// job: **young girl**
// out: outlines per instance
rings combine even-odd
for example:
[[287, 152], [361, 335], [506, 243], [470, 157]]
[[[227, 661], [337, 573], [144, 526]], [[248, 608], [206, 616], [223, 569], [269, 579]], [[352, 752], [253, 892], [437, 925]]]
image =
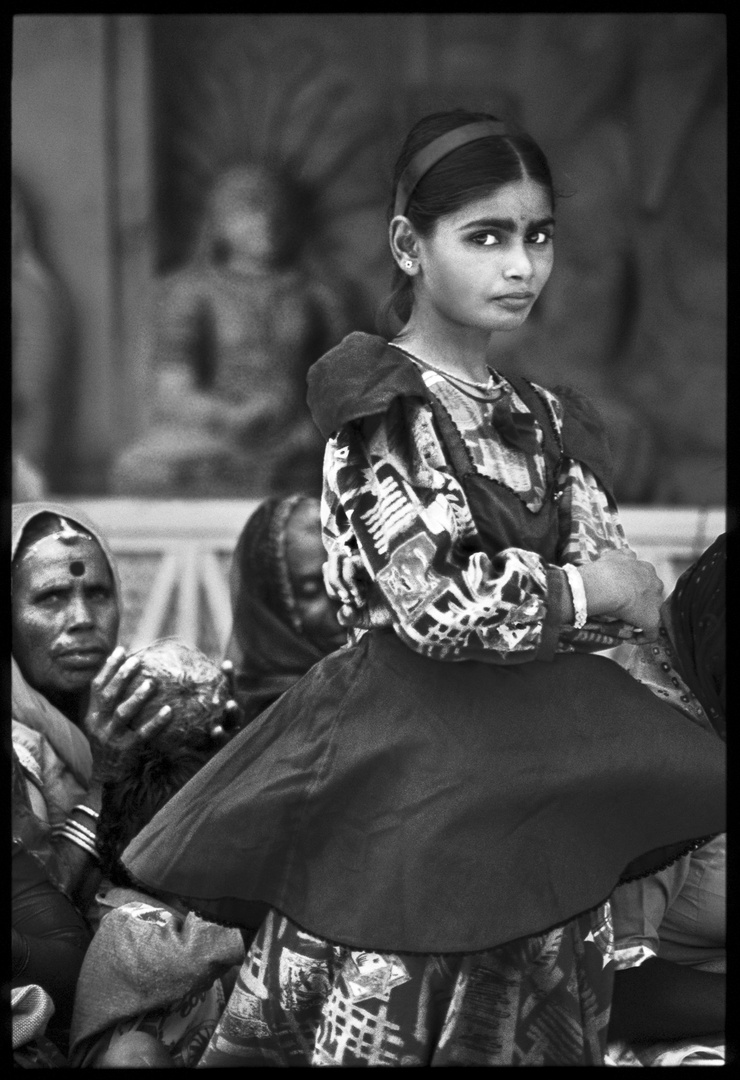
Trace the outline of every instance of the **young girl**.
[[177, 893], [205, 917], [258, 930], [225, 1013], [201, 1065], [414, 1065], [601, 1064], [603, 1059], [611, 990], [609, 895], [620, 879], [650, 870], [724, 828], [723, 757], [720, 741], [661, 703], [613, 662], [590, 654], [621, 639], [644, 640], [657, 632], [661, 586], [650, 564], [638, 561], [627, 547], [610, 491], [608, 455], [599, 422], [586, 402], [488, 369], [497, 334], [520, 327], [547, 280], [553, 261], [553, 189], [547, 162], [535, 143], [489, 116], [456, 111], [427, 117], [411, 130], [398, 162], [389, 237], [400, 283], [392, 298], [403, 327], [393, 340], [355, 333], [316, 363], [309, 376], [309, 404], [327, 442], [323, 518], [330, 577], [358, 625], [354, 644], [325, 658], [201, 771], [130, 845], [123, 862], [146, 887]]

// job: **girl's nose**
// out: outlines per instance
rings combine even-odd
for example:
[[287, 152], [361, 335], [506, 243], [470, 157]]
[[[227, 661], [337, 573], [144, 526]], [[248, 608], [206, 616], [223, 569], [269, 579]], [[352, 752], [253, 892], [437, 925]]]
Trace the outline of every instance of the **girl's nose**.
[[504, 277], [508, 279], [521, 279], [526, 280], [531, 277], [533, 269], [530, 257], [524, 244], [521, 243], [512, 245], [504, 271]]

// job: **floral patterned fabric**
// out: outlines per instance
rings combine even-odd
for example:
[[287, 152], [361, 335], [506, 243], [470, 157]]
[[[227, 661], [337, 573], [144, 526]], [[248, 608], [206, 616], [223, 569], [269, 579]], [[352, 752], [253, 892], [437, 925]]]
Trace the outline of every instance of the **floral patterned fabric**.
[[603, 1063], [611, 993], [612, 934], [608, 903], [560, 928], [480, 953], [451, 955], [383, 954], [333, 945], [300, 930], [295, 924], [272, 910], [252, 944], [221, 1020], [198, 1067], [257, 1066], [402, 1066], [599, 1065]]

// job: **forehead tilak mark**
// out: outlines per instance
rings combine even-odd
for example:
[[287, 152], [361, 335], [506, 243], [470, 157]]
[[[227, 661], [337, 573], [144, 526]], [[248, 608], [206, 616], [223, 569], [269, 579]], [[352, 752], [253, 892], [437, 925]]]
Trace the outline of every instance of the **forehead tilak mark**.
[[70, 573], [74, 576], [79, 577], [85, 574], [85, 563], [81, 560], [74, 560], [69, 565]]

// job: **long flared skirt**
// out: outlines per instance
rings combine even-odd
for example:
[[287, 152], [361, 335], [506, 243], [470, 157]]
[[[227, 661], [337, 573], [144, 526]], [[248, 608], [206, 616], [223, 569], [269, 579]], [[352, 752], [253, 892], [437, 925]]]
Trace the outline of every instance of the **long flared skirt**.
[[386, 952], [450, 953], [482, 950], [554, 928], [605, 901], [631, 864], [646, 874], [688, 845], [725, 829], [725, 756], [722, 742], [659, 700], [612, 661], [595, 655], [563, 654], [551, 661], [504, 666], [474, 662], [438, 662], [413, 653], [390, 631], [371, 631], [357, 645], [326, 657], [199, 772], [130, 844], [122, 860], [143, 888], [177, 895], [205, 918], [249, 928], [259, 927], [269, 909], [276, 909], [312, 935], [351, 947]]

